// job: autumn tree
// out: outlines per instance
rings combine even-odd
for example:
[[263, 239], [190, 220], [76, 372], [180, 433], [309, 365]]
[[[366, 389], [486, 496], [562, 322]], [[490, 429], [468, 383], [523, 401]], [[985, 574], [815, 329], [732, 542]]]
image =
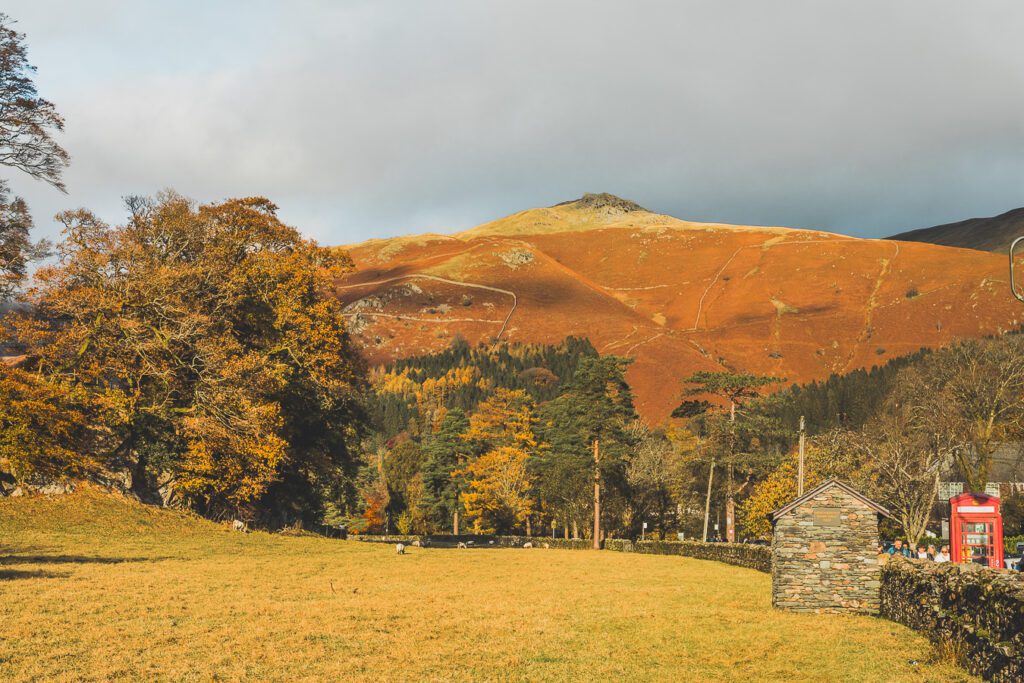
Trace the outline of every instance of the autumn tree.
[[994, 453], [1003, 443], [1024, 440], [1024, 336], [1009, 335], [999, 339], [962, 341], [936, 354], [933, 360], [922, 369], [918, 392], [906, 395], [905, 402], [911, 404], [928, 424], [928, 429], [950, 444], [956, 444], [951, 453], [953, 461], [970, 490], [982, 492], [989, 478]]
[[864, 443], [872, 464], [877, 491], [872, 491], [894, 515], [911, 544], [916, 544], [926, 530], [937, 495], [938, 485], [942, 469], [948, 465], [962, 448], [957, 431], [936, 429], [936, 412], [947, 409], [941, 405], [945, 398], [930, 391], [927, 379], [917, 368], [908, 368], [901, 372], [893, 389], [876, 416], [864, 427]]
[[0, 164], [23, 171], [32, 177], [42, 180], [63, 191], [62, 173], [69, 160], [68, 154], [52, 137], [53, 132], [62, 131], [64, 122], [52, 103], [40, 97], [32, 78], [36, 69], [28, 61], [24, 35], [13, 28], [13, 21], [5, 14], [0, 13]]
[[51, 381], [37, 374], [0, 365], [0, 469], [13, 475], [18, 482], [47, 483], [59, 479], [92, 477], [103, 470], [102, 451], [111, 431], [105, 423], [112, 418], [111, 411], [103, 411], [104, 403], [95, 399], [79, 388]]
[[[53, 133], [62, 131], [64, 122], [52, 103], [40, 97], [33, 79], [35, 68], [28, 61], [24, 35], [13, 28], [13, 20], [0, 12], [0, 165], [19, 170], [60, 190], [65, 191], [62, 174], [69, 161], [68, 153], [54, 140]], [[28, 262], [45, 252], [47, 244], [31, 242], [29, 234], [33, 221], [22, 198], [11, 197], [7, 180], [0, 178], [0, 303], [9, 298], [26, 275]]]
[[0, 304], [11, 299], [27, 275], [30, 262], [46, 253], [48, 246], [45, 242], [32, 243], [30, 233], [33, 223], [26, 204], [21, 198], [11, 198], [5, 185], [0, 180]]
[[664, 433], [651, 430], [639, 420], [631, 426], [635, 445], [626, 458], [626, 477], [629, 488], [630, 510], [640, 523], [651, 518], [660, 537], [664, 538], [667, 523], [673, 504], [673, 486], [679, 474], [680, 457], [672, 443]]
[[465, 477], [467, 489], [462, 494], [462, 501], [468, 518], [473, 519], [474, 527], [478, 532], [488, 529], [508, 531], [521, 522], [525, 527], [528, 536], [532, 531], [531, 520], [533, 506], [530, 496], [532, 478], [528, 470], [528, 462], [538, 446], [534, 426], [537, 420], [532, 399], [525, 391], [498, 388], [488, 399], [480, 404], [472, 416], [462, 439], [483, 453], [457, 472], [456, 476]]
[[501, 446], [488, 451], [468, 464], [459, 474], [467, 479], [469, 489], [461, 495], [468, 517], [472, 520], [475, 533], [506, 533], [521, 525], [525, 525], [534, 509], [529, 494], [532, 482], [527, 466], [529, 455], [523, 448], [515, 446]]
[[476, 411], [471, 415], [468, 428], [463, 437], [466, 441], [484, 445], [488, 447], [513, 446], [524, 448], [533, 448], [537, 444], [534, 427], [537, 420], [532, 399], [525, 391], [498, 387], [487, 400], [479, 404]]
[[[861, 432], [836, 428], [811, 437], [807, 442], [805, 464], [805, 487], [808, 491], [828, 479], [836, 478], [873, 493], [870, 449], [866, 438]], [[771, 536], [771, 527], [767, 515], [795, 499], [798, 494], [798, 454], [792, 451], [770, 474], [755, 485], [750, 496], [739, 506], [738, 515], [740, 523], [748, 536], [754, 538], [764, 538]]]
[[[706, 541], [715, 466], [718, 459], [725, 460], [727, 473], [726, 504], [728, 541], [734, 541], [735, 497], [752, 479], [748, 476], [738, 490], [735, 483], [737, 464], [749, 464], [749, 453], [738, 448], [736, 421], [737, 412], [745, 401], [759, 395], [758, 390], [785, 380], [780, 378], [727, 371], [700, 371], [683, 380], [687, 386], [683, 395], [690, 397], [713, 397], [725, 404], [723, 408], [719, 408], [708, 422], [710, 439], [712, 443], [705, 509], [704, 536]], [[703, 399], [696, 402], [691, 399], [685, 401], [676, 412], [688, 407], [693, 415], [716, 408], [712, 403]], [[748, 467], [748, 475], [753, 471]]]
[[318, 517], [324, 499], [352, 494], [357, 460], [351, 449], [362, 429], [363, 366], [345, 328], [340, 304], [332, 292], [333, 279], [352, 267], [346, 256], [318, 246], [278, 220], [274, 205], [261, 197], [200, 206], [171, 193], [152, 200], [132, 200], [129, 222], [112, 228], [84, 210], [60, 215], [65, 230], [57, 264], [39, 270], [35, 287], [26, 294], [32, 310], [17, 322], [18, 339], [38, 358], [41, 375], [97, 396], [113, 390], [122, 394], [116, 441], [108, 453], [112, 462], [131, 471], [133, 490], [150, 498], [159, 489], [210, 515], [255, 513], [271, 524]]
[[385, 533], [389, 531], [389, 519], [388, 508], [390, 504], [390, 496], [383, 472], [384, 451], [382, 447], [360, 470], [357, 477], [357, 484], [361, 499], [360, 503], [359, 517], [351, 527], [354, 531], [366, 533]]

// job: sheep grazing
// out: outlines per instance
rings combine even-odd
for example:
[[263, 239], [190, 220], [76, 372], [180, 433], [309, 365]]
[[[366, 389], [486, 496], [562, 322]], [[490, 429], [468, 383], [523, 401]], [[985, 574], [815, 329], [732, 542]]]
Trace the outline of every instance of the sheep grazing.
[[405, 553], [405, 545], [399, 542], [396, 546], [396, 550], [397, 554], [402, 555], [406, 554]]
[[248, 531], [247, 524], [243, 521], [236, 519], [232, 521], [232, 529], [235, 531], [243, 532], [243, 533]]
[[532, 542], [525, 542], [522, 547], [525, 548], [533, 548], [533, 546]]
[[467, 548], [468, 547], [466, 543], [462, 542], [459, 542], [457, 546], [458, 548], [463, 549]]

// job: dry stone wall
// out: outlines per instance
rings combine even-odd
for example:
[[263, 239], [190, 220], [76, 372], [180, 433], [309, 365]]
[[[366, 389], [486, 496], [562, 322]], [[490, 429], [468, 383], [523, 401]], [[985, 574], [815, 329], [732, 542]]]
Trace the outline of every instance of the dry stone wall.
[[632, 551], [639, 553], [673, 555], [679, 555], [698, 559], [711, 560], [748, 568], [767, 573], [771, 573], [771, 552], [768, 547], [750, 544], [704, 543], [696, 541], [639, 541], [632, 544]]
[[550, 548], [580, 550], [592, 549], [592, 541], [583, 539], [565, 539], [537, 537], [485, 535], [377, 535], [352, 534], [348, 538], [354, 540], [366, 542], [413, 545], [417, 544], [436, 547], [454, 547], [461, 543], [474, 547], [523, 547], [527, 542], [536, 548]]
[[959, 653], [962, 666], [988, 680], [1008, 683], [1024, 681], [1024, 581], [1019, 573], [993, 570], [976, 565], [959, 565], [907, 559], [896, 556], [888, 560], [882, 568], [881, 611], [882, 616], [924, 633], [933, 642]]
[[878, 540], [877, 512], [860, 500], [835, 486], [822, 491], [811, 499], [784, 514], [776, 521], [772, 547], [773, 606], [789, 610], [813, 612], [850, 612], [877, 613], [879, 608], [880, 573], [877, 550]]

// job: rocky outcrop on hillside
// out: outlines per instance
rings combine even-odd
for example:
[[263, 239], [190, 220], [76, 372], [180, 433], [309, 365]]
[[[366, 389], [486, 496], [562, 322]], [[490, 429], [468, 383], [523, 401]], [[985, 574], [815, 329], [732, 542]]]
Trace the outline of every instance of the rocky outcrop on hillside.
[[602, 209], [609, 209], [621, 213], [627, 213], [647, 210], [635, 202], [630, 200], [621, 198], [609, 193], [585, 193], [581, 198], [554, 205], [561, 206], [573, 205], [578, 208], [595, 210]]

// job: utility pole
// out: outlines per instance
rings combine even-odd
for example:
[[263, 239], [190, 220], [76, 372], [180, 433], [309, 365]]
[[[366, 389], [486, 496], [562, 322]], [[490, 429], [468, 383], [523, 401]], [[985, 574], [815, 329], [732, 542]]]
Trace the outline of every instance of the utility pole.
[[736, 405], [735, 401], [730, 400], [730, 439], [729, 443], [730, 455], [730, 460], [728, 464], [727, 498], [726, 503], [726, 541], [730, 543], [735, 543], [735, 514], [734, 491], [734, 463], [733, 463], [735, 447], [735, 409]]
[[798, 496], [802, 496], [804, 492], [805, 466], [805, 418], [801, 415], [799, 429], [799, 447], [798, 470]]
[[599, 442], [596, 438], [593, 443], [594, 455], [594, 520], [593, 543], [593, 548], [599, 550], [601, 546], [600, 535], [600, 481], [599, 458]]

